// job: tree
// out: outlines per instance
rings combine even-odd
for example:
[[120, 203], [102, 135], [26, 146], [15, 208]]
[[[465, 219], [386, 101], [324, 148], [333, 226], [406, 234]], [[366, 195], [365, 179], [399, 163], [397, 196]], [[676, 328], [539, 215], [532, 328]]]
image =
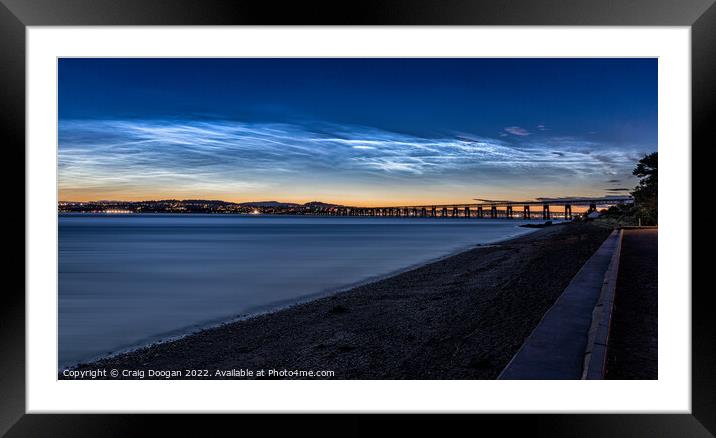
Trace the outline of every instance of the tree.
[[639, 184], [632, 193], [635, 201], [636, 213], [637, 218], [641, 219], [642, 224], [658, 224], [658, 152], [654, 152], [643, 157], [637, 164], [633, 172], [634, 175], [640, 178]]

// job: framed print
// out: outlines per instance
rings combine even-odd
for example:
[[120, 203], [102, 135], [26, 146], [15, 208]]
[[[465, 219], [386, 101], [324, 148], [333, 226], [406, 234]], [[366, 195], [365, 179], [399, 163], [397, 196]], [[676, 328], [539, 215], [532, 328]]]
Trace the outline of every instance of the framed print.
[[[507, 4], [471, 2], [360, 3], [348, 16], [331, 5], [303, 4], [274, 9], [255, 2], [145, 3], [2, 1], [3, 128], [8, 153], [24, 151], [25, 289], [9, 290], [3, 310], [1, 430], [6, 436], [130, 435], [154, 422], [190, 435], [231, 417], [141, 415], [172, 413], [329, 413], [343, 435], [369, 430], [369, 413], [472, 413], [460, 419], [488, 427], [547, 435], [712, 436], [716, 429], [713, 333], [708, 292], [692, 287], [692, 145], [706, 142], [714, 96], [716, 8], [708, 1], [615, 3], [607, 10], [594, 2]], [[292, 416], [290, 430], [310, 424]], [[430, 427], [417, 418], [408, 422], [418, 430]]]

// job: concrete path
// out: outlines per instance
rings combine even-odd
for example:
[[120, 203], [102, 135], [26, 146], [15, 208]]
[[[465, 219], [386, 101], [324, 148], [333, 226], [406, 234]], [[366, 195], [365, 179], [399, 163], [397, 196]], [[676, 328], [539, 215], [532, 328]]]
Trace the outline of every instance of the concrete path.
[[618, 380], [637, 379], [658, 379], [658, 228], [624, 230], [622, 249], [619, 270], [619, 276], [616, 287], [615, 306], [609, 336], [608, 358], [605, 378]]
[[497, 379], [529, 380], [544, 379], [582, 379], [585, 356], [590, 329], [592, 325], [593, 313], [601, 294], [605, 276], [613, 256], [619, 247], [619, 234], [616, 230], [605, 241], [590, 259], [586, 262], [551, 308], [547, 312], [520, 349]]

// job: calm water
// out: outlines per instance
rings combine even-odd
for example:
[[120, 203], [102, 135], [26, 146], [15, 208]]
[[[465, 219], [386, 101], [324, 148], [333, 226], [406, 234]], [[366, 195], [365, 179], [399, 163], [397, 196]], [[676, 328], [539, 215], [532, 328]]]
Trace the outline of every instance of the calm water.
[[251, 313], [270, 310], [448, 254], [478, 243], [485, 243], [523, 234], [532, 230], [517, 227], [525, 221], [404, 218], [352, 218], [192, 215], [64, 215], [59, 218], [59, 366], [65, 366], [191, 331], [197, 328]]

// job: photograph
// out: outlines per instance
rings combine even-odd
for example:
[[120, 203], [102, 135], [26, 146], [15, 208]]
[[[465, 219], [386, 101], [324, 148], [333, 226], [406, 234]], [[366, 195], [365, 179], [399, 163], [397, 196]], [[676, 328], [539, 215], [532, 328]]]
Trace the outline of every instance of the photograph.
[[327, 380], [658, 380], [658, 241], [659, 57], [74, 57], [57, 57], [57, 380], [292, 379]]
[[157, 429], [177, 437], [202, 436], [225, 427], [343, 437], [382, 434], [440, 435], [451, 429], [498, 430], [510, 436], [585, 437], [716, 438], [715, 336], [713, 293], [694, 282], [695, 206], [700, 151], [711, 143], [716, 87], [716, 0], [618, 0], [606, 4], [591, 1], [383, 0], [351, 4], [232, 1], [0, 0], [0, 112], [7, 171], [24, 166], [24, 191], [8, 185], [10, 238], [24, 230], [24, 253], [10, 253], [8, 272], [24, 272], [24, 289], [9, 287], [0, 307], [0, 437], [129, 437]]

